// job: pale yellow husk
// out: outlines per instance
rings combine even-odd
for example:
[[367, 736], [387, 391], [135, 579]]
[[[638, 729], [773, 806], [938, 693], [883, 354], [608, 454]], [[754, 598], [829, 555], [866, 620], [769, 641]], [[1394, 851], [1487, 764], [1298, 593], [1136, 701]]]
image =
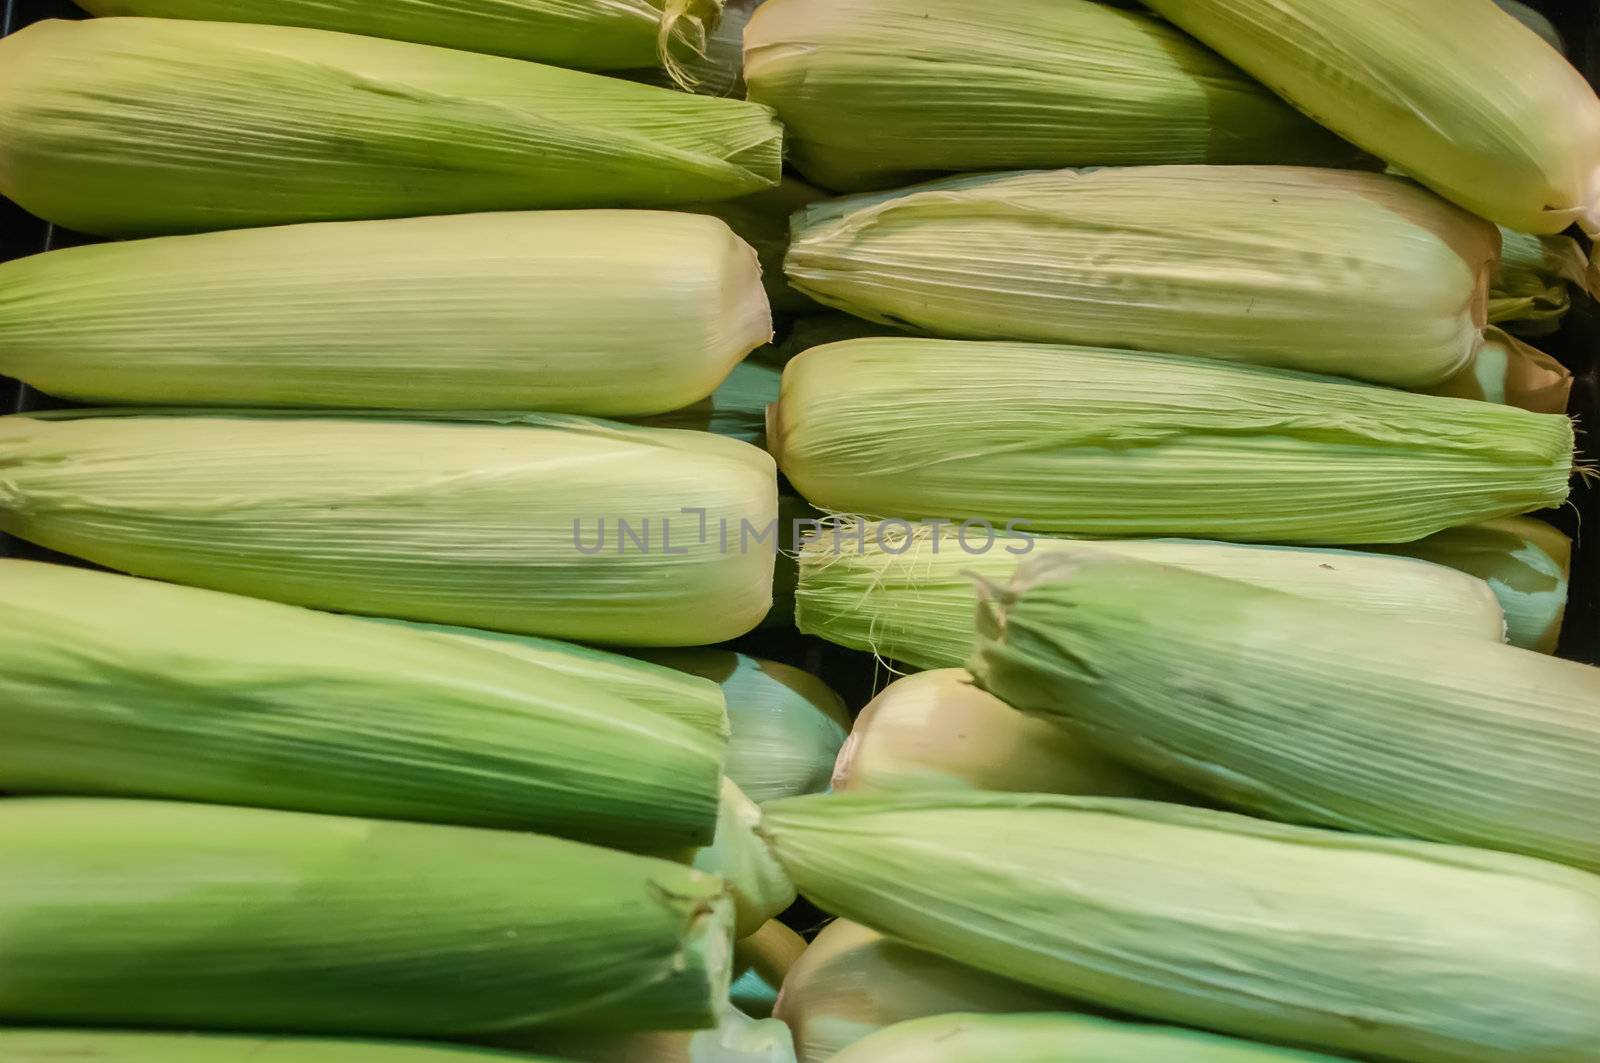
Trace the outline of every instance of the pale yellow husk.
[[1438, 384], [1467, 366], [1482, 340], [1490, 272], [1499, 250], [1497, 229], [1406, 180], [1382, 174], [1292, 167], [1150, 166], [1119, 169], [1067, 170], [954, 179], [896, 193], [849, 198], [808, 207], [797, 215], [785, 269], [792, 284], [819, 301], [866, 318], [952, 338], [1056, 342], [1193, 355], [1310, 371], [1413, 389]]
[[670, 1030], [618, 1035], [592, 1034], [545, 1035], [519, 1042], [519, 1047], [530, 1048], [578, 1063], [796, 1063], [791, 1033], [781, 1021], [752, 1019], [729, 1005], [722, 1010], [714, 1027], [691, 1032]]
[[740, 1012], [755, 1018], [771, 1017], [780, 990], [790, 970], [809, 946], [806, 940], [790, 927], [776, 920], [769, 920], [759, 930], [735, 943], [734, 955], [734, 980], [730, 992], [730, 1001]]
[[1052, 723], [1018, 712], [973, 684], [965, 670], [951, 667], [902, 677], [883, 690], [863, 709], [838, 760], [833, 780], [833, 792], [927, 792], [943, 790], [986, 790], [1132, 797], [1185, 801], [1183, 791], [1129, 768]]
[[755, 252], [724, 225], [708, 217], [656, 211], [581, 210], [472, 215], [290, 226], [73, 247], [0, 264], [0, 371], [60, 398], [91, 403], [438, 409], [501, 408], [633, 417], [663, 413], [707, 398], [751, 350], [771, 339], [772, 327]]
[[895, 942], [858, 923], [839, 918], [824, 927], [791, 969], [782, 989], [774, 1014], [789, 1024], [794, 1035], [799, 1063], [825, 1063], [854, 1043], [896, 1023], [951, 1012], [1026, 1012], [1072, 1007], [1070, 1003], [1050, 993]]
[[1529, 233], [1557, 233], [1578, 222], [1594, 233], [1600, 226], [1600, 102], [1585, 79], [1535, 32], [1486, 0], [1151, 0], [1148, 5], [1234, 62], [1326, 126], [1391, 163], [1461, 205], [1497, 223]]
[[725, 882], [733, 900], [735, 938], [743, 938], [755, 933], [793, 904], [797, 896], [795, 887], [757, 831], [761, 816], [759, 806], [749, 799], [731, 779], [723, 778], [721, 789], [721, 798], [714, 839], [710, 844], [694, 851], [687, 859], [696, 869], [719, 877]]
[[1572, 306], [1572, 293], [1596, 294], [1589, 257], [1580, 244], [1571, 237], [1556, 235], [1537, 236], [1502, 228], [1502, 253], [1495, 274], [1488, 306], [1489, 319], [1520, 335], [1537, 336], [1555, 332]]
[[1138, 1016], [1353, 1056], [1417, 1063], [1574, 1063], [1592, 1058], [1600, 1026], [1600, 877], [1544, 862], [1467, 848], [1375, 839], [1154, 802], [1044, 795], [945, 793], [926, 795], [832, 795], [795, 798], [768, 806], [763, 827], [805, 895], [824, 908], [960, 962]]
[[760, 622], [770, 607], [774, 552], [743, 529], [767, 530], [776, 520], [777, 492], [772, 460], [752, 446], [708, 434], [647, 428], [556, 414], [455, 415], [452, 421], [379, 417], [193, 413], [94, 416], [90, 411], [0, 418], [0, 530], [123, 571], [327, 609], [574, 639], [637, 645], [705, 645], [741, 635]]
[[1483, 579], [1441, 565], [1341, 549], [1267, 546], [1185, 540], [1080, 540], [996, 534], [949, 524], [909, 528], [902, 522], [839, 521], [819, 531], [801, 549], [796, 621], [800, 631], [918, 668], [948, 668], [964, 665], [974, 644], [972, 619], [978, 596], [973, 575], [998, 583], [1007, 582], [1023, 559], [1092, 546], [1096, 550], [1200, 571], [1495, 641], [1503, 641], [1506, 625], [1500, 601]]
[[1053, 554], [1023, 563], [1008, 588], [986, 591], [978, 611], [979, 637], [969, 666], [978, 684], [1015, 708], [1059, 722], [1120, 760], [1221, 801], [1276, 819], [1520, 853], [1600, 871], [1600, 668], [1193, 572], [1096, 552], [1088, 545], [1076, 554]]

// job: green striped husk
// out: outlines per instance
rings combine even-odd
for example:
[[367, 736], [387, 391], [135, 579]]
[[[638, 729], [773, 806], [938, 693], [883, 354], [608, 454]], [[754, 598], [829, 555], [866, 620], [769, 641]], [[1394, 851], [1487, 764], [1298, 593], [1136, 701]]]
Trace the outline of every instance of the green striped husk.
[[825, 909], [959, 962], [1134, 1015], [1347, 1055], [1419, 1063], [1574, 1063], [1591, 1059], [1600, 1032], [1600, 877], [1508, 854], [1280, 825], [1225, 813], [1150, 802], [1037, 795], [948, 793], [889, 797], [842, 795], [800, 797], [768, 805], [763, 828], [804, 895]]
[[0, 192], [46, 220], [103, 236], [149, 235], [312, 221], [545, 208], [672, 206], [749, 194], [778, 184], [782, 132], [766, 109], [509, 59], [313, 29], [160, 19], [120, 18], [40, 22], [0, 42]]
[[835, 1063], [1020, 1063], [1216, 1063], [1339, 1063], [1335, 1058], [1184, 1029], [1131, 1024], [1082, 1015], [1044, 1013], [1011, 1015], [959, 1014], [937, 1016], [896, 1026], [863, 1041], [836, 1057]]
[[745, 30], [745, 72], [752, 99], [774, 107], [790, 134], [792, 162], [815, 182], [840, 191], [903, 185], [931, 173], [1083, 165], [1122, 165], [1166, 162], [1352, 164], [1361, 154], [1290, 108], [1218, 56], [1156, 18], [1088, 0], [1013, 0], [979, 9], [961, 0], [766, 0]]
[[990, 175], [953, 179], [892, 193], [858, 196], [814, 205], [798, 213], [785, 268], [791, 283], [820, 302], [873, 320], [951, 338], [1068, 343], [1191, 355], [1323, 373], [1413, 389], [1437, 385], [1467, 367], [1483, 341], [1489, 277], [1498, 252], [1498, 231], [1490, 225], [1404, 179], [1382, 174], [1296, 167], [1175, 165]]
[[21, 560], [0, 560], [0, 611], [11, 619], [0, 631], [0, 792], [144, 796], [537, 831], [638, 850], [660, 850], [712, 841], [725, 741], [533, 660], [519, 660], [472, 643], [217, 592]]
[[122, 571], [326, 609], [625, 645], [700, 645], [734, 638], [757, 626], [770, 607], [774, 553], [741, 530], [768, 531], [776, 518], [777, 491], [772, 459], [752, 446], [704, 433], [654, 429], [571, 416], [534, 414], [437, 414], [430, 420], [381, 416], [134, 410], [123, 414], [74, 411], [0, 418], [0, 530]]
[[751, 350], [772, 338], [771, 320], [754, 251], [713, 218], [657, 211], [589, 210], [509, 213], [287, 226], [74, 247], [0, 264], [0, 371], [58, 397], [83, 402], [262, 406], [469, 409], [492, 407], [633, 417], [661, 413], [704, 400]]
[[1008, 588], [986, 590], [978, 611], [978, 640], [970, 667], [978, 684], [1015, 708], [1059, 722], [1119, 759], [1186, 788], [1276, 819], [1516, 852], [1600, 872], [1600, 669], [1210, 576], [1100, 553], [1087, 546], [1080, 553], [1039, 558], [1022, 565]]
[[720, 880], [669, 862], [538, 835], [206, 805], [84, 799], [12, 798], [0, 808], [0, 1019], [11, 1025], [116, 1025], [358, 1035], [479, 1038], [538, 1028], [616, 1031], [712, 1026], [728, 987], [730, 907]]
[[995, 534], [954, 526], [906, 528], [896, 522], [839, 521], [813, 535], [800, 549], [800, 582], [796, 597], [796, 625], [801, 632], [920, 668], [947, 668], [965, 665], [974, 641], [972, 619], [978, 595], [972, 575], [1003, 584], [1025, 558], [1090, 548], [1226, 577], [1501, 642], [1507, 625], [1498, 599], [1482, 579], [1435, 564], [1330, 548], [1282, 547], [1185, 540], [1079, 540]]
[[671, 46], [674, 55], [688, 51], [717, 19], [722, 0], [453, 0], [446, 5], [428, 0], [388, 0], [376, 4], [361, 0], [84, 0], [80, 6], [96, 16], [138, 16], [309, 27], [499, 55], [583, 69], [612, 70], [661, 64], [663, 47]]
[[1558, 505], [1567, 497], [1574, 431], [1568, 419], [1474, 401], [1417, 395], [1289, 372], [1170, 356], [1060, 346], [882, 338], [849, 341], [811, 350], [787, 365], [768, 444], [788, 479], [814, 506], [838, 512], [911, 519], [988, 520], [998, 529], [1017, 522], [1028, 532], [1114, 537], [1185, 536], [1244, 542], [1365, 543], [1410, 541], [1452, 526]]
[[234, 1034], [169, 1033], [64, 1029], [0, 1030], [0, 1058], [10, 1063], [519, 1063], [560, 1063], [552, 1058], [506, 1053], [483, 1048], [413, 1042]]

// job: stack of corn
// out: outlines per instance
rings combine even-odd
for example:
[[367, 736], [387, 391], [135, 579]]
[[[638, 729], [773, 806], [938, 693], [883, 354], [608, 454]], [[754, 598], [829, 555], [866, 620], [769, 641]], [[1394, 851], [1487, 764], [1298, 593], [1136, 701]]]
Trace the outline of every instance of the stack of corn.
[[962, 0], [82, 0], [90, 19], [36, 23], [0, 42], [0, 195], [93, 241], [0, 264], [0, 369], [59, 402], [0, 419], [0, 531], [59, 555], [0, 568], [0, 1061], [642, 1063], [1600, 1063], [1600, 671], [1559, 657], [1574, 544], [1531, 513], [1564, 505], [1577, 472], [1570, 370], [1534, 347], [1600, 287], [1600, 104], [1537, 11], [1477, 0], [1010, 0], [980, 12]]

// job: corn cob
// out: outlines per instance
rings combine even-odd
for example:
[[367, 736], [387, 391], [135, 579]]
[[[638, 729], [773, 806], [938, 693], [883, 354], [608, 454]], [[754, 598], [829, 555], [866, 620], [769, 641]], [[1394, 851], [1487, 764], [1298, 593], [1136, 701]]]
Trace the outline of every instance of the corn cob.
[[647, 653], [650, 661], [719, 683], [725, 699], [732, 733], [726, 767], [727, 774], [750, 799], [759, 804], [782, 797], [821, 791], [827, 787], [834, 760], [850, 727], [850, 715], [840, 696], [818, 678], [792, 666], [724, 650], [698, 649]]
[[1129, 1024], [1081, 1015], [1045, 1014], [996, 1016], [977, 1014], [938, 1016], [900, 1025], [874, 1036], [836, 1057], [836, 1063], [989, 1063], [999, 1059], [1011, 1063], [1056, 1063], [1069, 1059], [1075, 1063], [1338, 1063], [1333, 1057], [1274, 1047], [1182, 1029]]
[[728, 985], [730, 908], [720, 881], [676, 864], [538, 835], [193, 804], [13, 797], [0, 808], [0, 1016], [10, 1025], [118, 1025], [359, 1035], [478, 1038], [538, 1028], [617, 1031], [712, 1025]]
[[988, 520], [998, 529], [1113, 537], [1179, 535], [1239, 541], [1346, 543], [1407, 542], [1448, 527], [1557, 505], [1566, 498], [1572, 463], [1572, 425], [1567, 419], [1478, 402], [1414, 395], [1293, 373], [1168, 356], [1055, 346], [883, 338], [851, 341], [813, 349], [789, 364], [769, 427], [769, 446], [789, 480], [813, 505], [833, 511], [911, 519]]
[[717, 19], [722, 0], [584, 0], [454, 0], [449, 6], [421, 0], [393, 0], [379, 5], [357, 0], [82, 0], [81, 7], [97, 16], [135, 16], [308, 27], [506, 56], [582, 69], [607, 70], [660, 65], [664, 45], [682, 51], [692, 47]]
[[1503, 850], [1600, 871], [1600, 669], [1193, 572], [1085, 551], [1027, 561], [1007, 589], [987, 592], [978, 612], [979, 637], [970, 667], [979, 685], [1017, 709], [1058, 721], [1113, 756], [1176, 784], [1277, 819]]
[[826, 909], [962, 963], [1135, 1015], [1348, 1055], [1418, 1063], [1588, 1063], [1600, 1036], [1600, 877], [1539, 861], [1458, 847], [1367, 838], [1152, 802], [1042, 795], [945, 793], [901, 796], [813, 795], [774, 803], [765, 810], [764, 830], [805, 896]]
[[951, 668], [923, 672], [900, 678], [877, 695], [863, 710], [838, 760], [832, 786], [834, 792], [922, 792], [965, 789], [1135, 797], [1179, 801], [1187, 799], [1180, 790], [1131, 769], [1049, 722], [1020, 713], [974, 685], [965, 670]]
[[948, 337], [1073, 343], [1194, 355], [1319, 372], [1412, 389], [1439, 384], [1467, 366], [1482, 340], [1489, 276], [1498, 252], [1497, 229], [1406, 181], [1381, 174], [1287, 167], [1154, 166], [1084, 171], [1068, 170], [954, 179], [897, 193], [849, 198], [808, 207], [798, 215], [785, 267], [791, 283], [816, 300], [870, 319]]
[[1592, 232], [1600, 225], [1600, 103], [1589, 84], [1536, 34], [1488, 0], [1149, 0], [1148, 6], [1215, 49], [1326, 126], [1470, 210], [1500, 224], [1529, 233], [1558, 233], [1578, 221]]
[[394, 1041], [388, 1042], [259, 1035], [173, 1034], [139, 1031], [25, 1029], [0, 1031], [0, 1057], [11, 1063], [560, 1063], [549, 1058], [514, 1055], [482, 1048]]
[[1349, 164], [1361, 154], [1300, 115], [1218, 56], [1155, 18], [1087, 0], [1012, 0], [980, 11], [958, 0], [766, 0], [745, 31], [745, 72], [752, 100], [772, 106], [790, 132], [792, 161], [811, 181], [836, 190], [893, 187], [937, 172], [1175, 162]]
[[533, 661], [515, 659], [471, 643], [216, 592], [21, 560], [0, 560], [0, 607], [13, 621], [0, 630], [0, 792], [135, 795], [538, 831], [629, 848], [662, 850], [712, 841], [725, 741]]
[[651, 429], [560, 415], [462, 415], [455, 423], [375, 417], [223, 414], [97, 416], [70, 412], [0, 418], [0, 530], [123, 571], [307, 606], [565, 638], [643, 645], [707, 644], [735, 637], [755, 626], [769, 609], [773, 561], [770, 531], [777, 512], [772, 460], [753, 447], [707, 434]]
[[1500, 600], [1506, 619], [1508, 641], [1514, 646], [1549, 653], [1555, 653], [1566, 608], [1573, 549], [1572, 540], [1550, 525], [1532, 518], [1516, 517], [1445, 530], [1413, 543], [1373, 548], [1445, 565], [1485, 580]]
[[896, 1023], [953, 1012], [1029, 1012], [1071, 1007], [1070, 1003], [1052, 994], [895, 942], [860, 924], [841, 919], [827, 924], [792, 968], [782, 988], [774, 1014], [788, 1023], [794, 1034], [799, 1063], [826, 1063], [856, 1042]]
[[837, 522], [812, 536], [801, 549], [796, 621], [800, 631], [919, 668], [950, 668], [965, 665], [973, 645], [972, 619], [977, 600], [974, 573], [994, 583], [1007, 581], [1023, 558], [1092, 546], [1096, 550], [1192, 569], [1496, 641], [1503, 640], [1506, 624], [1499, 600], [1483, 580], [1436, 564], [1409, 562], [1347, 550], [1253, 546], [1186, 540], [1118, 540], [1090, 542], [1034, 536], [1008, 536], [952, 526], [907, 528], [899, 522]]
[[0, 370], [59, 397], [84, 402], [462, 409], [492, 407], [629, 416], [663, 413], [706, 398], [748, 352], [771, 338], [771, 321], [754, 252], [718, 221], [693, 215], [642, 211], [563, 211], [300, 225], [67, 248], [0, 265]]
[[777, 185], [782, 133], [765, 108], [739, 101], [717, 100], [516, 60], [305, 28], [137, 18], [39, 22], [0, 42], [0, 192], [46, 220], [103, 236], [149, 235], [314, 221], [583, 206], [669, 206], [748, 194]]

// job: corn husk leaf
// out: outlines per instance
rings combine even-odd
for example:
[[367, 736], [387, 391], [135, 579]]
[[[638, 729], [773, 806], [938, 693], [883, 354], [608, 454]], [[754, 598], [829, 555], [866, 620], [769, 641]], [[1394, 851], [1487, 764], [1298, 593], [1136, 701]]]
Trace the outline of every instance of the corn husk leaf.
[[1263, 822], [1230, 814], [1141, 801], [1039, 795], [946, 793], [896, 796], [827, 795], [791, 799], [768, 806], [763, 827], [805, 895], [824, 908], [963, 963], [1141, 1016], [1356, 1056], [1420, 1063], [1549, 1062], [1583, 1059], [1600, 1036], [1600, 970], [1591, 959], [1600, 947], [1600, 878], [1527, 858], [1428, 843], [1392, 841]]
[[1338, 1063], [1334, 1058], [1184, 1029], [1114, 1022], [1086, 1015], [1052, 1014], [1004, 1015], [952, 1014], [901, 1024], [874, 1036], [836, 1057], [836, 1063], [989, 1063], [999, 1059], [1012, 1063], [1057, 1063], [1069, 1059], [1075, 1063]]
[[1150, 7], [1234, 62], [1327, 127], [1406, 172], [1448, 198], [1497, 223], [1529, 233], [1558, 233], [1578, 221], [1592, 232], [1600, 225], [1600, 101], [1584, 78], [1534, 32], [1488, 0], [1351, 0], [1333, 5], [1322, 0], [1149, 0]]
[[1022, 714], [976, 686], [964, 670], [951, 667], [901, 677], [878, 694], [862, 712], [838, 760], [833, 780], [834, 792], [930, 792], [944, 790], [986, 790], [1130, 797], [1178, 801], [1189, 799], [1181, 790], [1131, 769], [1047, 720]]
[[1564, 56], [1567, 54], [1566, 44], [1556, 26], [1541, 12], [1517, 0], [1494, 0], [1500, 8], [1533, 31]]
[[729, 1000], [741, 1013], [756, 1018], [770, 1017], [780, 990], [790, 970], [808, 947], [806, 940], [795, 931], [777, 920], [769, 920], [757, 932], [738, 941], [734, 950], [734, 978]]
[[395, 1041], [378, 1041], [239, 1034], [212, 1034], [56, 1029], [0, 1030], [0, 1057], [11, 1063], [257, 1063], [519, 1063], [560, 1063], [548, 1058], [504, 1053], [476, 1047]]
[[1546, 653], [1555, 653], [1566, 608], [1573, 551], [1572, 540], [1552, 526], [1534, 518], [1516, 517], [1449, 529], [1413, 543], [1373, 548], [1445, 565], [1485, 580], [1500, 600], [1507, 622], [1507, 640], [1514, 646]]
[[623, 1031], [713, 1024], [727, 991], [731, 914], [721, 881], [675, 864], [539, 835], [193, 804], [13, 797], [0, 810], [0, 1015], [11, 1025], [107, 1025], [464, 1038], [547, 1028]]
[[766, 109], [509, 59], [313, 29], [160, 19], [120, 18], [37, 22], [0, 43], [0, 192], [48, 221], [104, 236], [148, 235], [312, 221], [595, 206], [670, 206], [746, 195], [778, 184], [782, 132]]
[[[627, 71], [623, 76], [649, 84], [682, 89], [706, 96], [745, 99], [746, 89], [743, 74], [743, 37], [747, 23], [762, 0], [714, 0], [721, 10], [713, 28], [694, 39], [680, 32], [680, 40], [670, 53], [673, 61], [665, 66], [654, 64]], [[694, 27], [703, 29], [708, 20], [702, 20]]]
[[653, 429], [569, 416], [534, 414], [440, 414], [434, 419], [193, 411], [161, 414], [132, 410], [120, 415], [81, 411], [0, 418], [0, 530], [123, 571], [320, 608], [564, 638], [639, 645], [710, 644], [751, 630], [770, 609], [773, 560], [770, 548], [740, 548], [742, 524], [765, 530], [776, 520], [776, 485], [771, 459], [751, 446], [707, 434]]
[[1591, 295], [1591, 265], [1587, 254], [1576, 240], [1565, 236], [1537, 236], [1502, 228], [1502, 255], [1495, 274], [1488, 306], [1489, 319], [1518, 334], [1531, 336], [1546, 335], [1557, 330], [1571, 306], [1573, 289]]
[[627, 848], [660, 850], [712, 840], [725, 741], [532, 660], [519, 660], [472, 643], [232, 595], [31, 561], [0, 559], [0, 606], [12, 620], [0, 632], [0, 792], [143, 796], [537, 831]]
[[829, 923], [810, 944], [785, 981], [774, 1013], [793, 1029], [799, 1063], [825, 1063], [856, 1042], [896, 1023], [953, 1012], [1027, 1012], [1072, 1007], [1071, 1003], [1049, 993], [894, 941], [860, 924], [841, 919]]
[[1499, 600], [1483, 580], [1431, 563], [1396, 563], [1394, 558], [1331, 548], [1283, 547], [1182, 540], [1076, 540], [1024, 535], [987, 534], [983, 529], [949, 525], [908, 527], [902, 522], [855, 522], [839, 520], [812, 537], [800, 551], [801, 578], [795, 619], [801, 632], [918, 668], [941, 669], [965, 665], [974, 643], [972, 619], [978, 595], [972, 575], [1003, 585], [1026, 557], [1092, 549], [1191, 569], [1501, 642], [1506, 624]]
[[618, 416], [655, 415], [706, 399], [748, 352], [772, 337], [755, 253], [721, 223], [688, 214], [647, 211], [550, 211], [289, 226], [66, 248], [0, 265], [0, 370], [56, 396], [81, 402], [462, 409], [494, 406]]
[[676, 51], [688, 52], [717, 19], [722, 0], [611, 0], [575, 3], [565, 0], [454, 0], [447, 6], [423, 0], [391, 0], [379, 5], [357, 0], [80, 0], [80, 6], [96, 16], [135, 16], [308, 27], [498, 55], [582, 69], [607, 70], [660, 65], [663, 41]]
[[1450, 379], [1427, 390], [1430, 395], [1473, 399], [1514, 406], [1537, 413], [1561, 414], [1567, 411], [1574, 380], [1573, 374], [1553, 358], [1498, 328], [1489, 328], [1470, 365]]
[[880, 338], [845, 342], [811, 350], [786, 367], [780, 402], [769, 424], [769, 445], [786, 477], [812, 504], [837, 512], [911, 519], [987, 520], [997, 529], [1110, 537], [1187, 536], [1244, 542], [1374, 543], [1411, 541], [1448, 527], [1555, 506], [1566, 498], [1572, 465], [1572, 424], [1565, 418], [1484, 403], [1416, 395], [1292, 373], [1169, 356], [1056, 346]]
[[735, 907], [734, 938], [743, 938], [755, 933], [793, 904], [797, 896], [795, 887], [756, 830], [761, 818], [760, 808], [744, 794], [731, 779], [723, 778], [721, 785], [721, 799], [714, 838], [709, 844], [691, 852], [683, 859], [698, 870], [721, 878], [726, 884]]
[[724, 1009], [715, 1028], [693, 1031], [657, 1031], [625, 1035], [570, 1034], [544, 1035], [530, 1039], [529, 1043], [544, 1051], [557, 1052], [562, 1059], [590, 1063], [796, 1063], [790, 1030], [781, 1021], [752, 1019], [731, 1006]]
[[1464, 367], [1481, 342], [1489, 275], [1498, 250], [1495, 228], [1402, 179], [1382, 174], [1289, 167], [1155, 166], [1082, 171], [1068, 170], [955, 179], [897, 193], [849, 198], [809, 207], [797, 216], [785, 268], [791, 283], [822, 303], [874, 320], [954, 338], [1073, 343], [1193, 355], [1318, 372], [1413, 389], [1440, 383]]
[[725, 650], [699, 649], [678, 651], [655, 651], [646, 656], [651, 661], [719, 683], [725, 698], [732, 735], [725, 772], [751, 800], [759, 804], [779, 798], [821, 791], [827, 787], [834, 761], [850, 727], [850, 715], [841, 697], [819, 678], [792, 666]]
[[933, 173], [1089, 165], [1292, 162], [1313, 165], [1348, 165], [1362, 158], [1359, 152], [1303, 117], [1216, 55], [1156, 18], [1084, 0], [1013, 0], [980, 11], [958, 0], [767, 0], [745, 31], [745, 70], [752, 99], [774, 107], [789, 132], [791, 161], [815, 183], [840, 191], [899, 186]]
[[1211, 576], [1085, 551], [1033, 559], [1020, 567], [1009, 588], [986, 593], [978, 611], [978, 641], [970, 667], [978, 684], [1017, 709], [1055, 720], [1119, 759], [1181, 786], [1275, 819], [1510, 851], [1600, 871], [1600, 669]]

